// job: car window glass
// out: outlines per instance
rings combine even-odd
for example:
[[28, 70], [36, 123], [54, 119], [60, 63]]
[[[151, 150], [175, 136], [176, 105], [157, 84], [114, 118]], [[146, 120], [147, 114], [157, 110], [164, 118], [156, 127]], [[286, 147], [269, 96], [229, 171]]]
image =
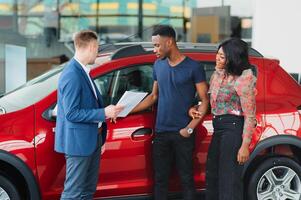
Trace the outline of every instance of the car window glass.
[[206, 82], [209, 84], [210, 79], [212, 75], [215, 70], [215, 62], [200, 62], [200, 63], [204, 68], [206, 76]]
[[119, 70], [114, 71], [99, 77], [94, 80], [97, 87], [102, 95], [105, 106], [112, 104], [116, 104], [121, 97], [125, 91], [129, 91], [146, 92], [150, 93], [152, 89], [153, 82], [152, 73], [152, 64], [146, 65], [135, 66], [126, 68]]
[[105, 105], [109, 105], [111, 102], [110, 100], [111, 92], [110, 88], [113, 88], [113, 80], [116, 78], [114, 78], [116, 75], [117, 74], [116, 71], [112, 71], [114, 72], [109, 73], [95, 79], [94, 80], [95, 83], [99, 91], [102, 96], [103, 102], [104, 100]]

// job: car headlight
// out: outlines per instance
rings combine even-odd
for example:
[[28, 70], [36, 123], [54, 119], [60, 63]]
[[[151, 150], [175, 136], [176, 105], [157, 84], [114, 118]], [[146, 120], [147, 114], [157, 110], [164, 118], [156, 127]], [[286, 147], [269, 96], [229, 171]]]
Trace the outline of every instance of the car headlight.
[[0, 105], [0, 115], [3, 114], [7, 113], [6, 112], [6, 110], [2, 107]]

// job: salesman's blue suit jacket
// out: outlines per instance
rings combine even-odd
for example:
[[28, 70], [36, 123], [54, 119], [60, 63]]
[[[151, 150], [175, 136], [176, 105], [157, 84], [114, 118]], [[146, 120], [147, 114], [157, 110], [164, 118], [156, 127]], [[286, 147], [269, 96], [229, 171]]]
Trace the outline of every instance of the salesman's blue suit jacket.
[[86, 73], [80, 64], [73, 58], [65, 68], [60, 76], [58, 86], [58, 106], [55, 137], [55, 149], [57, 152], [64, 153], [68, 155], [79, 156], [87, 156], [92, 154], [96, 150], [98, 143], [98, 122], [102, 122], [102, 144], [104, 144], [107, 131], [107, 127], [105, 121], [105, 115], [103, 105], [102, 98], [93, 81], [94, 86], [96, 90], [98, 99], [94, 95], [92, 87]]

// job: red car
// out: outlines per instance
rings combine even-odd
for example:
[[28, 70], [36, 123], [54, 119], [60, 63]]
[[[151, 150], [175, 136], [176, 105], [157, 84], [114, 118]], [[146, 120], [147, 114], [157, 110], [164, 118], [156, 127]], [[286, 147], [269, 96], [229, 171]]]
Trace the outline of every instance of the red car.
[[[57, 99], [57, 82], [63, 67], [63, 65], [30, 81], [21, 87], [3, 96], [0, 100], [0, 200], [8, 199], [15, 200], [24, 199], [29, 200], [50, 200], [59, 199], [63, 186], [65, 174], [65, 162], [64, 155], [54, 152], [54, 136], [55, 118], [53, 112]], [[249, 161], [245, 164], [243, 176], [245, 184], [246, 196], [249, 200], [288, 199], [294, 200], [301, 199], [301, 86], [279, 66], [279, 60], [265, 58], [254, 49], [250, 49], [250, 60], [257, 78], [257, 125], [250, 148], [252, 152]], [[108, 199], [147, 199], [152, 195], [153, 181], [151, 152], [156, 110], [156, 106], [143, 112], [130, 115], [124, 118], [119, 118], [116, 124], [108, 122], [108, 132], [107, 141], [103, 148], [102, 155], [99, 181], [95, 198]], [[152, 46], [149, 42], [139, 44], [126, 44], [104, 47], [94, 65], [91, 74], [106, 104], [115, 104], [126, 90], [151, 92], [152, 86], [152, 66], [156, 58], [152, 51]], [[210, 142], [213, 130], [212, 123], [212, 116], [209, 112], [203, 122], [198, 126], [194, 159], [194, 177], [199, 194], [205, 190], [205, 165], [208, 146]], [[179, 47], [184, 54], [198, 61], [204, 66], [208, 80], [214, 71], [216, 46], [200, 44], [180, 43]], [[170, 186], [170, 198], [179, 198], [181, 189], [178, 176], [174, 170], [171, 177]]]

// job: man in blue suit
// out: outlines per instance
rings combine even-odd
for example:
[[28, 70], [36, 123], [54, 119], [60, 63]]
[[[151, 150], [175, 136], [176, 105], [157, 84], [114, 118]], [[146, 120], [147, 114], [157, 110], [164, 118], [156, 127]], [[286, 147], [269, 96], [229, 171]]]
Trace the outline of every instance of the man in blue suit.
[[71, 200], [83, 199], [87, 200], [93, 199], [93, 194], [95, 193], [98, 180], [98, 175], [101, 147], [105, 142], [107, 127], [105, 121], [106, 117], [116, 119], [117, 115], [123, 108], [119, 106], [110, 105], [105, 108], [103, 106], [102, 98], [97, 88], [89, 74], [90, 69], [85, 65], [94, 63], [98, 52], [98, 47], [97, 34], [92, 31], [87, 30], [76, 33], [74, 38], [75, 54], [63, 71], [60, 77], [58, 85], [58, 106], [56, 127], [55, 140], [55, 150], [60, 153], [64, 153], [66, 161], [66, 176], [64, 186], [64, 190], [60, 198], [66, 200]]

